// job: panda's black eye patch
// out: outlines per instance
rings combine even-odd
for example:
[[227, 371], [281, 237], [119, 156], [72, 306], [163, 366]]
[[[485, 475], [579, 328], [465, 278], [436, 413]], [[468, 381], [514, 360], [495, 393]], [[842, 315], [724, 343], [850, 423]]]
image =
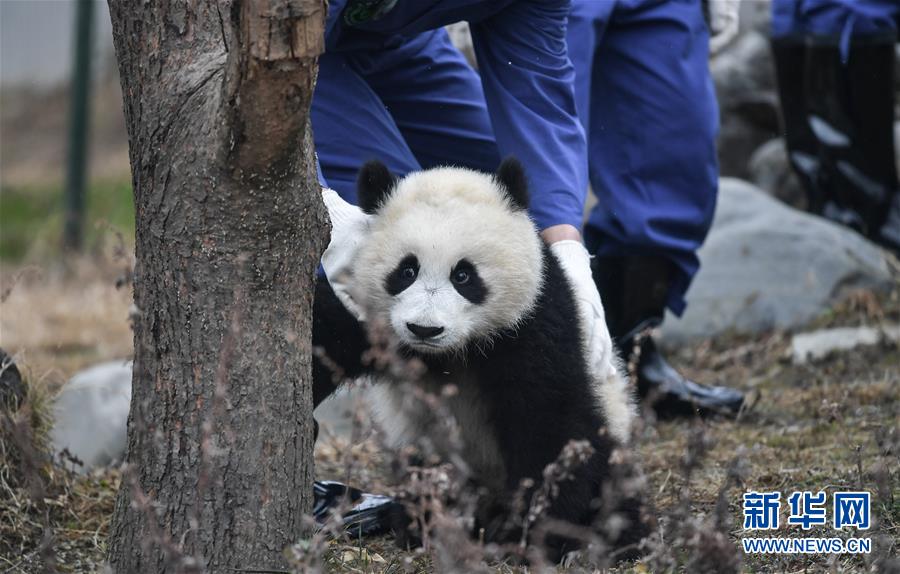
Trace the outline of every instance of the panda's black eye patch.
[[388, 294], [394, 296], [402, 292], [413, 284], [417, 280], [419, 269], [419, 263], [415, 255], [409, 254], [402, 259], [394, 270], [385, 279], [384, 287]]
[[475, 266], [466, 259], [461, 259], [452, 269], [450, 275], [450, 279], [455, 290], [462, 296], [474, 304], [480, 304], [484, 302], [488, 292], [487, 288], [479, 275]]

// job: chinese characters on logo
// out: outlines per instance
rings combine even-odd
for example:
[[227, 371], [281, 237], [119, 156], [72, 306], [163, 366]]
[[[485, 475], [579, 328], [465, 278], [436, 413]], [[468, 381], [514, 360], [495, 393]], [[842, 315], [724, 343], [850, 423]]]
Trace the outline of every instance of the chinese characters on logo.
[[[743, 494], [743, 511], [744, 519], [743, 528], [749, 530], [777, 530], [780, 525], [781, 492], [777, 491], [769, 492], [760, 492], [750, 491]], [[867, 530], [870, 526], [870, 492], [836, 492], [832, 498], [832, 528], [839, 530], [845, 527], [853, 527], [859, 530]], [[826, 492], [795, 491], [788, 498], [790, 513], [786, 523], [808, 530], [813, 527], [827, 524]]]
[[744, 529], [759, 530], [774, 530], [779, 528], [780, 492], [754, 492], [752, 491], [744, 494]]
[[867, 530], [870, 526], [870, 492], [839, 492], [834, 494], [833, 501], [833, 525], [834, 529], [841, 529], [845, 526], [849, 526], [854, 527], [860, 530]]
[[808, 530], [814, 525], [825, 525], [827, 522], [825, 506], [826, 500], [826, 493], [821, 491], [813, 495], [813, 493], [808, 491], [798, 491], [791, 494], [789, 499], [791, 515], [788, 519], [788, 524], [793, 525], [800, 525], [804, 530]]

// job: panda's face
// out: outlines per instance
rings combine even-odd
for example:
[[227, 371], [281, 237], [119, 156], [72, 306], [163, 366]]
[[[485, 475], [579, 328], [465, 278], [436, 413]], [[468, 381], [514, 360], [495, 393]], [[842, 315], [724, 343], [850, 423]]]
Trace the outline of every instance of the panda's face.
[[363, 242], [355, 268], [357, 300], [362, 301], [370, 320], [388, 326], [400, 343], [421, 353], [436, 354], [455, 352], [487, 340], [499, 330], [513, 327], [531, 311], [542, 284], [542, 255], [540, 239], [525, 211], [515, 206], [501, 187], [491, 176], [457, 168], [440, 168], [412, 174], [400, 181], [375, 211], [368, 238]]
[[384, 277], [378, 303], [387, 306], [379, 309], [381, 318], [390, 324], [392, 330], [403, 344], [422, 352], [438, 352], [457, 348], [478, 333], [487, 333], [491, 328], [483, 309], [491, 293], [477, 266], [462, 253], [452, 250], [425, 249], [407, 252]]

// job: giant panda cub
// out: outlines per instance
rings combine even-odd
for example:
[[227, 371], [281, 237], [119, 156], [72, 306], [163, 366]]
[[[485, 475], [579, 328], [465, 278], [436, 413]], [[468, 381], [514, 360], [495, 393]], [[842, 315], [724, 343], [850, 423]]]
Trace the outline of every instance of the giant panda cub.
[[[577, 465], [546, 513], [555, 519], [584, 526], [592, 525], [601, 506], [618, 512], [628, 525], [615, 541], [618, 545], [636, 543], [643, 531], [637, 499], [613, 493], [614, 503], [600, 500], [604, 486], [617, 470], [610, 454], [627, 443], [634, 406], [622, 380], [596, 381], [589, 373], [577, 306], [569, 281], [527, 214], [528, 198], [525, 171], [516, 159], [506, 159], [494, 175], [448, 166], [414, 173], [398, 180], [379, 162], [370, 162], [362, 168], [358, 178], [359, 206], [372, 216], [369, 232], [357, 254], [351, 288], [370, 325], [386, 332], [402, 356], [417, 358], [427, 369], [410, 382], [434, 394], [450, 383], [457, 388], [445, 401], [459, 425], [462, 456], [476, 484], [488, 493], [483, 511], [476, 514], [482, 536], [502, 542], [520, 534], [501, 527], [509, 523], [510, 500], [527, 478], [539, 489], [545, 467], [556, 459], [571, 440], [588, 440], [595, 451], [586, 464]], [[332, 368], [317, 360], [314, 367], [316, 403], [329, 394], [335, 370], [350, 378], [373, 369], [359, 359], [368, 345], [364, 332], [340, 305], [325, 281], [320, 282], [314, 313], [314, 345], [323, 346]], [[397, 383], [396, 376], [383, 371], [373, 390], [375, 411], [390, 442], [397, 446], [415, 442], [434, 427], [421, 409], [408, 409], [409, 387]], [[564, 537], [549, 538], [553, 557], [576, 546]]]

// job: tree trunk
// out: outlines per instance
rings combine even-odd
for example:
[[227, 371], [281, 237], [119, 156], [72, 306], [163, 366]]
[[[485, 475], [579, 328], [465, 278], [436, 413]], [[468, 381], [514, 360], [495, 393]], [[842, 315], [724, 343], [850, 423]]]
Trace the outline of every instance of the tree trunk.
[[135, 356], [127, 465], [112, 524], [109, 557], [113, 571], [123, 573], [285, 568], [284, 549], [302, 536], [312, 497], [311, 313], [315, 271], [328, 235], [328, 222], [317, 184], [308, 115], [316, 71], [316, 57], [322, 51], [326, 0], [156, 0], [149, 2], [109, 0], [127, 124], [136, 211]]

